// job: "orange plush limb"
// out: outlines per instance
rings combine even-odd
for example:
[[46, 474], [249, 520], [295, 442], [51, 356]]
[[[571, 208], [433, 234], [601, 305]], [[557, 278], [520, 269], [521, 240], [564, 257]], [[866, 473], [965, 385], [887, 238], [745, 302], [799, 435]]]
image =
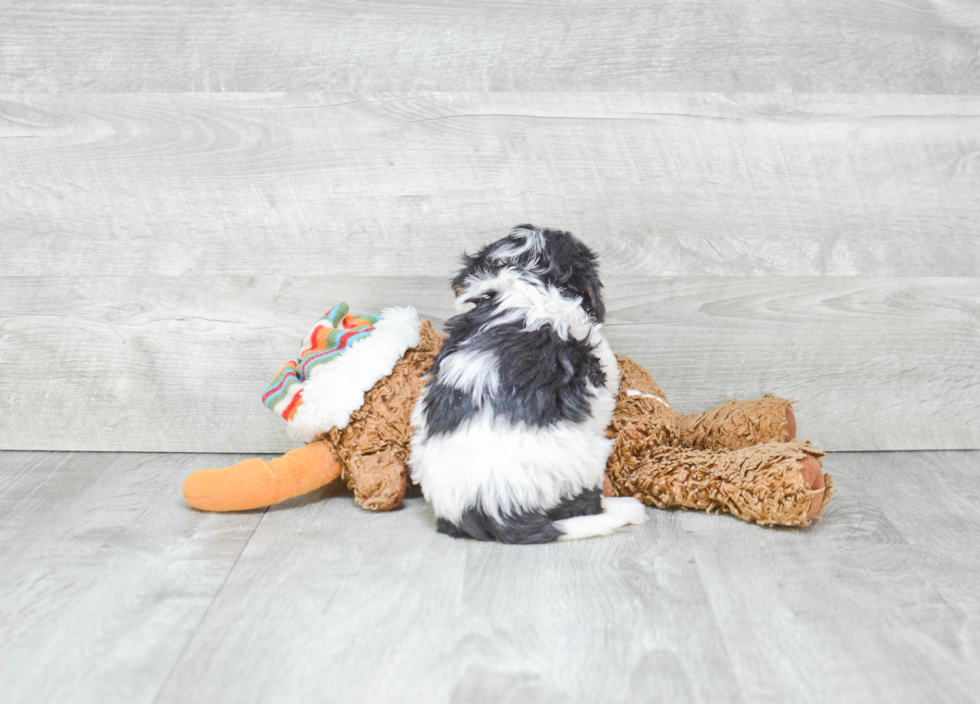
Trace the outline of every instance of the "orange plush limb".
[[268, 506], [307, 493], [332, 482], [341, 476], [342, 465], [329, 442], [319, 441], [293, 450], [268, 462], [258, 458], [247, 459], [227, 467], [199, 470], [188, 476], [183, 485], [183, 495], [188, 504], [200, 510], [222, 512], [248, 510]]

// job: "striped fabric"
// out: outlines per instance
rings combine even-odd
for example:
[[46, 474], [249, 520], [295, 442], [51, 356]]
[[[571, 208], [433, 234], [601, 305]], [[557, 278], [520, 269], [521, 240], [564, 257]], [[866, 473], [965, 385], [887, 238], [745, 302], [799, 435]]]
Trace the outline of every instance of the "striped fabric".
[[317, 323], [309, 335], [304, 338], [299, 358], [288, 362], [275, 377], [263, 396], [263, 404], [288, 421], [292, 420], [303, 401], [302, 395], [304, 383], [311, 377], [315, 370], [336, 359], [354, 342], [367, 337], [375, 330], [374, 326], [381, 317], [372, 315], [355, 316], [350, 313], [347, 303], [339, 303], [329, 310]]

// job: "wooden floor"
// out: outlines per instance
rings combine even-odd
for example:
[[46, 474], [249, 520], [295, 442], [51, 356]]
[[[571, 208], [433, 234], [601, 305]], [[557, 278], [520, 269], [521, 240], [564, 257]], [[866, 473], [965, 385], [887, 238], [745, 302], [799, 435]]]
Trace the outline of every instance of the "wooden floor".
[[610, 538], [523, 548], [454, 540], [435, 533], [433, 515], [420, 497], [409, 498], [402, 510], [377, 516], [358, 510], [343, 490], [332, 487], [268, 510], [226, 515], [199, 513], [182, 504], [178, 487], [188, 471], [235, 461], [240, 455], [21, 452], [0, 453], [0, 691], [4, 702], [811, 702], [969, 702], [980, 693], [980, 484], [980, 452], [836, 453], [825, 458], [840, 493], [810, 530], [766, 529], [725, 516], [649, 510], [650, 521]]

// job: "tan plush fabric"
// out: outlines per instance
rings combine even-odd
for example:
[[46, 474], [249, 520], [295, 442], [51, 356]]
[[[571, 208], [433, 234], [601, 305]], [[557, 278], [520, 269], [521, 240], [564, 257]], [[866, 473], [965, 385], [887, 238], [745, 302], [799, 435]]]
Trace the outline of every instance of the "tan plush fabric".
[[786, 399], [767, 396], [762, 398], [745, 400], [727, 400], [715, 408], [699, 413], [679, 415], [677, 421], [683, 444], [696, 449], [740, 449], [764, 442], [775, 441], [786, 442], [791, 439], [787, 426], [787, 409], [794, 403]]
[[[814, 491], [804, 481], [799, 462], [809, 455], [819, 458], [824, 454], [813, 447], [799, 443], [772, 442], [730, 451], [695, 450], [683, 447], [656, 447], [633, 465], [624, 467], [613, 481], [614, 488], [619, 495], [633, 496], [645, 503], [660, 508], [683, 508], [705, 510], [709, 512], [729, 512], [742, 519], [765, 525], [806, 526], [819, 515], [808, 517]], [[822, 509], [833, 491], [831, 478], [825, 475]]]
[[343, 466], [342, 478], [353, 492], [358, 505], [369, 510], [389, 510], [398, 506], [403, 498], [408, 481], [405, 464], [409, 456], [412, 430], [410, 418], [416, 400], [421, 394], [425, 376], [441, 346], [442, 338], [427, 319], [420, 328], [420, 344], [415, 348], [409, 349], [396, 364], [391, 374], [378, 381], [366, 394], [363, 406], [352, 414], [350, 423], [343, 428], [335, 428], [320, 436], [334, 446]]
[[[823, 509], [833, 491], [831, 478], [823, 474], [819, 461], [824, 453], [808, 444], [785, 442], [792, 433], [787, 426], [795, 424], [787, 400], [772, 398], [728, 402], [702, 413], [677, 416], [664, 393], [644, 368], [627, 358], [618, 356], [621, 382], [615, 412], [608, 433], [615, 443], [606, 470], [610, 493], [634, 496], [647, 504], [661, 508], [678, 507], [723, 512], [762, 524], [807, 525]], [[367, 392], [363, 406], [352, 414], [348, 426], [321, 434], [313, 443], [270, 462], [248, 460], [230, 467], [194, 472], [184, 484], [185, 497], [192, 506], [215, 511], [245, 510], [281, 501], [322, 486], [340, 475], [365, 510], [389, 510], [400, 505], [409, 481], [406, 469], [412, 433], [411, 413], [424, 385], [425, 377], [444, 340], [428, 321], [422, 322], [418, 347], [407, 350], [390, 373]], [[807, 474], [815, 489], [803, 478]]]
[[624, 470], [635, 465], [638, 459], [663, 446], [677, 446], [680, 441], [675, 415], [660, 387], [640, 365], [625, 357], [617, 356], [620, 369], [620, 388], [613, 419], [607, 432], [608, 436], [615, 441], [605, 474], [615, 483]]
[[808, 456], [818, 459], [825, 454], [808, 444], [782, 441], [788, 439], [785, 409], [791, 404], [784, 399], [766, 398], [740, 402], [729, 401], [704, 413], [677, 416], [669, 406], [664, 393], [641, 365], [620, 356], [621, 386], [610, 435], [616, 442], [606, 470], [616, 496], [633, 496], [646, 504], [660, 508], [684, 508], [730, 513], [742, 519], [766, 525], [806, 526], [819, 515], [833, 491], [831, 477], [824, 475], [825, 485], [820, 503], [810, 500], [821, 491], [806, 483], [800, 463]]

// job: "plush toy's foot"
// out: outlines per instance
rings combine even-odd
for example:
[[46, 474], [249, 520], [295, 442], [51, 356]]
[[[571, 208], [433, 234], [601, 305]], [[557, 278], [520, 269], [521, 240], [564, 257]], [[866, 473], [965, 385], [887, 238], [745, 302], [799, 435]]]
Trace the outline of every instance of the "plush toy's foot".
[[248, 510], [268, 506], [310, 492], [337, 479], [341, 472], [341, 465], [329, 443], [319, 441], [293, 450], [280, 457], [267, 462], [259, 458], [247, 459], [228, 467], [199, 470], [188, 476], [183, 485], [183, 495], [188, 504], [200, 510], [221, 512]]
[[[820, 460], [813, 455], [808, 454], [798, 462], [805, 485], [809, 487], [811, 493], [809, 510], [804, 518], [808, 521], [818, 516], [824, 504], [825, 495], [829, 499], [828, 489]], [[827, 482], [831, 478], [827, 476]]]
[[796, 438], [796, 420], [791, 408], [792, 401], [782, 398], [767, 396], [762, 398], [742, 400], [728, 400], [713, 409], [698, 413], [677, 415], [677, 422], [682, 444], [687, 447], [703, 450], [740, 449], [767, 442], [789, 442]]
[[797, 424], [794, 412], [788, 403], [785, 407], [785, 426], [787, 438], [786, 441], [794, 441], [797, 436]]
[[406, 491], [408, 479], [404, 463], [397, 458], [393, 450], [389, 449], [384, 451], [349, 459], [346, 476], [349, 487], [355, 491], [355, 500], [361, 508], [373, 511], [383, 511], [395, 509], [400, 505]]
[[731, 451], [657, 447], [633, 466], [619, 468], [619, 475], [610, 477], [616, 495], [632, 495], [644, 503], [661, 508], [687, 508], [718, 512], [729, 512], [742, 519], [765, 525], [806, 526], [818, 516], [833, 492], [831, 478], [823, 474], [820, 459], [823, 453], [809, 444], [773, 442]]

